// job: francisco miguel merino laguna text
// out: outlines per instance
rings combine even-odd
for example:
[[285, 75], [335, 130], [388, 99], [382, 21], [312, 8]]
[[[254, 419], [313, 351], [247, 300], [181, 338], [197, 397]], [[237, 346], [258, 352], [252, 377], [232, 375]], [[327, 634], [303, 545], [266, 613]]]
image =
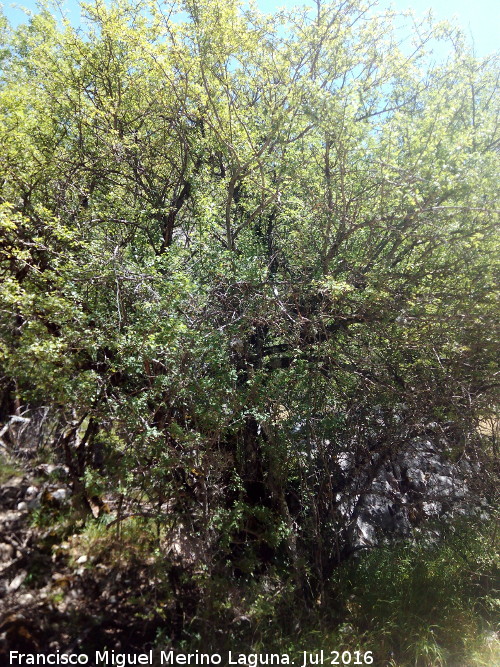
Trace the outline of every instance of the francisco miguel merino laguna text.
[[[129, 665], [149, 665], [158, 664], [154, 659], [154, 650], [149, 650], [148, 652], [135, 654], [118, 653], [113, 650], [95, 651], [94, 663], [89, 663], [89, 656], [85, 654], [70, 654], [57, 652], [44, 655], [42, 654], [22, 653], [18, 651], [9, 651], [10, 665], [107, 665], [115, 667], [125, 667]], [[172, 650], [162, 651], [158, 654], [160, 665], [245, 665], [252, 667], [259, 665], [285, 665], [292, 664], [289, 655], [273, 653], [256, 653], [246, 654], [229, 651], [227, 655], [227, 662], [222, 663], [222, 655], [218, 653], [202, 653], [198, 651], [190, 653], [177, 653]]]
[[[320, 650], [312, 652], [303, 651], [302, 667], [308, 667], [312, 665], [373, 665], [374, 660], [372, 651], [328, 651]], [[89, 665], [89, 658], [88, 654], [69, 654], [57, 652], [45, 655], [39, 654], [21, 653], [17, 651], [10, 651], [10, 665]], [[158, 665], [158, 660], [154, 661], [154, 650], [136, 654], [117, 653], [113, 650], [95, 651], [95, 658], [91, 666], [102, 665], [117, 667], [126, 667], [130, 665]], [[256, 667], [260, 665], [289, 665], [294, 663], [288, 654], [266, 653], [252, 653], [248, 654], [229, 651], [224, 665], [238, 665], [250, 667]], [[159, 664], [164, 665], [222, 665], [222, 656], [218, 653], [201, 653], [197, 651], [190, 653], [178, 653], [171, 650], [165, 651], [161, 650], [159, 654]]]

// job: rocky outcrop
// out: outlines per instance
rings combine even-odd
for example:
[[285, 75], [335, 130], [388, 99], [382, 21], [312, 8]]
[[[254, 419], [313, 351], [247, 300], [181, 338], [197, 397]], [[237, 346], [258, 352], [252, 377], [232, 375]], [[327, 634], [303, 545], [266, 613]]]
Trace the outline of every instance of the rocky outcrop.
[[349, 546], [354, 549], [373, 546], [388, 536], [410, 536], [415, 528], [437, 519], [449, 519], [456, 515], [478, 512], [484, 514], [488, 511], [485, 499], [475, 497], [473, 503], [468, 481], [478, 468], [464, 457], [453, 463], [431, 440], [416, 438], [398, 452], [380, 464], [377, 464], [378, 453], [374, 456], [363, 477], [354, 473], [355, 462], [347, 453], [338, 457], [344, 488], [337, 496], [340, 510], [349, 527]]

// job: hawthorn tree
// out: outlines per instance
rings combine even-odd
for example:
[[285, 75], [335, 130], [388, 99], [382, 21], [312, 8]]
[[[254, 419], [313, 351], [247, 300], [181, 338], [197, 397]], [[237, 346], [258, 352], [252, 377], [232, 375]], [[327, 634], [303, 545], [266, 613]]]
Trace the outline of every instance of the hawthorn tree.
[[[494, 277], [498, 256], [495, 232], [499, 135], [498, 56], [476, 59], [458, 31], [426, 21], [411, 28], [412, 41], [401, 43], [401, 17], [391, 11], [375, 14], [363, 0], [326, 3], [269, 16], [231, 1], [199, 0], [109, 4], [99, 1], [82, 5], [84, 21], [77, 30], [45, 8], [15, 30], [4, 24], [0, 88], [2, 417], [47, 405], [51, 416], [50, 452], [67, 464], [81, 511], [98, 513], [101, 499], [113, 491], [120, 495], [118, 522], [133, 513], [154, 516], [166, 534], [180, 528], [200, 540], [209, 572], [220, 566], [221, 556], [243, 573], [261, 572], [272, 562], [292, 573], [298, 590], [309, 596], [350, 551], [349, 530], [379, 468], [434, 423], [443, 435], [439, 446], [452, 457], [466, 456], [490, 465], [496, 454], [477, 425], [493, 417], [496, 386]], [[338, 476], [340, 456], [352, 455], [359, 484], [347, 490]], [[450, 45], [449, 59], [434, 64], [429, 49], [440, 38]]]

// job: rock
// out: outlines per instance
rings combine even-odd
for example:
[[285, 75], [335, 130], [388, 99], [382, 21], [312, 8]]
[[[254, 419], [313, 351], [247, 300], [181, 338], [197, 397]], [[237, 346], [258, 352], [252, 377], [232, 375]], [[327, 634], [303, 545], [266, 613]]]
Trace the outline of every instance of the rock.
[[[386, 536], [391, 535], [407, 536], [422, 522], [430, 518], [448, 518], [461, 512], [470, 514], [474, 509], [465, 503], [470, 496], [466, 480], [471, 471], [471, 463], [463, 460], [455, 464], [430, 440], [414, 438], [401, 450], [379, 467], [379, 455], [375, 451], [366, 465], [367, 479], [363, 484], [358, 462], [350, 452], [340, 452], [336, 458], [337, 470], [336, 474], [340, 476], [342, 492], [336, 494], [337, 510], [350, 525], [349, 546], [353, 548], [373, 546]], [[377, 469], [376, 477], [371, 479], [371, 466]]]
[[15, 551], [14, 547], [10, 544], [4, 543], [0, 543], [0, 561], [4, 561], [3, 562], [11, 560], [14, 557]]
[[414, 468], [409, 468], [407, 471], [407, 477], [409, 481], [416, 490], [423, 491], [426, 487], [426, 480], [424, 472], [420, 469]]
[[61, 503], [65, 501], [70, 495], [70, 493], [68, 489], [64, 488], [59, 488], [52, 492], [51, 493], [52, 499], [56, 500], [56, 501]]
[[38, 508], [40, 506], [41, 502], [41, 497], [40, 495], [28, 501], [27, 505], [29, 510], [33, 510]]
[[52, 579], [54, 583], [53, 586], [61, 589], [66, 590], [70, 587], [73, 580], [73, 574], [57, 573], [57, 572], [52, 574]]
[[368, 546], [374, 544], [376, 539], [375, 533], [375, 529], [373, 525], [366, 522], [359, 516], [356, 523], [355, 530], [356, 542], [358, 546]]
[[28, 505], [26, 502], [22, 501], [17, 504], [17, 510], [20, 511], [27, 511], [28, 509]]
[[434, 502], [422, 502], [422, 508], [423, 512], [428, 516], [437, 516], [441, 513], [442, 509], [442, 503]]
[[84, 555], [82, 555], [77, 559], [76, 563], [81, 565], [82, 564], [86, 563], [88, 560], [88, 556]]
[[50, 464], [41, 464], [36, 468], [36, 472], [40, 475], [51, 476], [55, 477], [59, 479], [63, 479], [67, 476], [69, 471], [66, 466]]
[[7, 592], [12, 593], [10, 592], [14, 592], [19, 589], [22, 584], [27, 576], [27, 572], [23, 570], [8, 584], [7, 588]]

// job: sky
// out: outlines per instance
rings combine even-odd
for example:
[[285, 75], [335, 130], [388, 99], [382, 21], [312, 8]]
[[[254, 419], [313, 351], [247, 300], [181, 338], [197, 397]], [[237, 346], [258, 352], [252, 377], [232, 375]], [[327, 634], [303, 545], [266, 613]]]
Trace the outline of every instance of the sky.
[[[477, 56], [483, 56], [500, 49], [500, 0], [379, 0], [379, 6], [384, 7], [392, 5], [394, 9], [401, 10], [412, 8], [418, 15], [422, 15], [431, 8], [437, 20], [455, 18], [461, 26], [473, 39]], [[26, 7], [32, 9], [36, 6], [36, 0], [17, 0], [16, 4], [18, 8], [14, 8], [11, 2], [0, 2], [5, 14], [14, 25], [23, 20], [23, 14], [19, 6]], [[257, 0], [257, 4], [262, 11], [271, 12], [280, 7], [291, 7], [298, 4], [302, 5], [313, 4], [312, 0]], [[74, 21], [78, 20], [77, 0], [67, 0], [63, 2], [69, 11], [68, 17]]]

